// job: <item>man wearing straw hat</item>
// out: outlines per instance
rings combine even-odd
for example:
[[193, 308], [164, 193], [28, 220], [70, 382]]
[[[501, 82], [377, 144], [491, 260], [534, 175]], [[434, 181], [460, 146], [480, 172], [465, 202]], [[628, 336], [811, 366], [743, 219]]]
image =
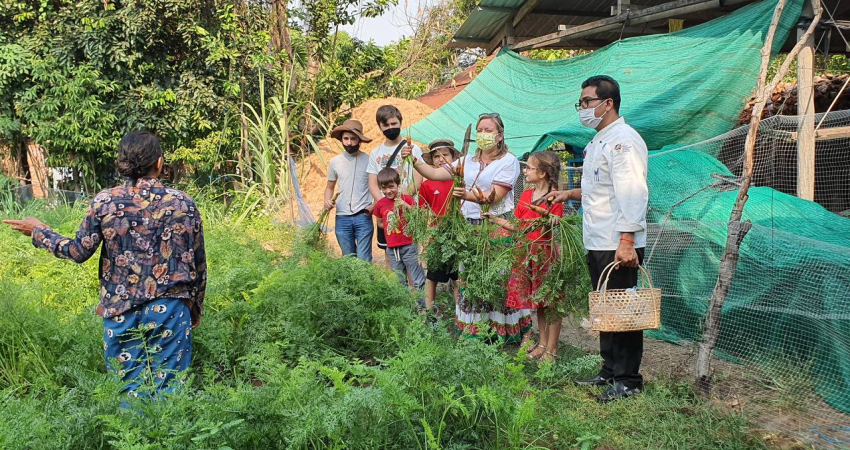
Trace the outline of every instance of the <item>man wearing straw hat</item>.
[[[596, 288], [606, 266], [616, 262], [607, 283], [607, 289], [628, 289], [638, 284], [638, 266], [642, 263], [646, 237], [646, 217], [648, 202], [647, 172], [648, 154], [646, 145], [640, 135], [619, 116], [620, 94], [618, 82], [604, 74], [588, 78], [583, 84], [579, 101], [575, 106], [582, 124], [595, 129], [597, 133], [585, 148], [581, 188], [555, 193], [555, 201], [581, 200], [583, 212], [583, 241], [588, 252], [587, 261], [592, 284]], [[596, 377], [575, 382], [580, 385], [610, 387], [598, 397], [598, 401], [605, 403], [639, 394], [643, 389], [643, 379], [639, 372], [643, 349], [643, 331], [600, 332], [600, 352], [603, 358], [603, 367]]]
[[[332, 130], [331, 137], [341, 142], [345, 152], [332, 158], [329, 163], [327, 184], [324, 195], [324, 206], [327, 211], [336, 206], [336, 214], [335, 233], [343, 255], [356, 254], [358, 258], [368, 262], [372, 261], [372, 239], [374, 231], [371, 215], [372, 207], [372, 197], [369, 189], [367, 168], [369, 164], [369, 156], [359, 150], [361, 142], [371, 142], [371, 140], [363, 135], [361, 122], [354, 120], [347, 120]], [[335, 205], [333, 201], [334, 190], [339, 183], [339, 196]]]

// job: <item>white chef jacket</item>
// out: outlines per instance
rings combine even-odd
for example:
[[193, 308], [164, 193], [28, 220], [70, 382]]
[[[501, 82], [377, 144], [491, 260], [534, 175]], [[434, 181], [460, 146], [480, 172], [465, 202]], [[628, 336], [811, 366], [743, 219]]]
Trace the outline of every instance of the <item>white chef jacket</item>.
[[647, 171], [648, 165], [648, 151], [645, 143], [639, 134], [620, 117], [597, 133], [585, 148], [582, 178], [583, 240], [585, 248], [589, 250], [609, 251], [617, 249], [622, 232], [634, 232], [634, 248], [646, 247], [646, 217], [648, 205]]

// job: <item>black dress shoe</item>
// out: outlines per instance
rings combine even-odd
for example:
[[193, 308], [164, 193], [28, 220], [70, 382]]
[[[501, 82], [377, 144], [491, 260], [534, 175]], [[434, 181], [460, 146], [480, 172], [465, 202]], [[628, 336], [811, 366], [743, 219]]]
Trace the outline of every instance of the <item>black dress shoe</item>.
[[640, 387], [629, 388], [619, 382], [615, 382], [612, 386], [596, 398], [599, 403], [607, 403], [626, 398], [642, 393], [642, 388]]
[[605, 378], [600, 375], [598, 375], [588, 379], [575, 380], [574, 383], [580, 386], [604, 386], [609, 384], [613, 381], [609, 378]]

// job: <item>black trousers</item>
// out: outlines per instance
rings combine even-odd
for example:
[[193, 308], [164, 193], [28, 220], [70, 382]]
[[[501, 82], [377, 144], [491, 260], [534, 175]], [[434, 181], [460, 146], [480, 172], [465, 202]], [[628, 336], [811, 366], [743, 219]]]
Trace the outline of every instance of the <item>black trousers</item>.
[[[639, 372], [643, 350], [643, 331], [632, 331], [630, 332], [600, 332], [600, 352], [603, 359], [603, 366], [599, 375], [605, 378], [612, 378], [630, 388], [639, 388], [643, 386], [643, 379]], [[587, 256], [589, 272], [593, 288], [595, 289], [605, 267], [614, 261], [616, 251], [594, 251], [590, 250]], [[626, 289], [637, 285], [639, 268], [631, 268], [621, 267], [612, 271], [607, 285], [609, 289]], [[638, 255], [639, 262], [643, 263], [644, 249], [639, 247], [636, 251]]]

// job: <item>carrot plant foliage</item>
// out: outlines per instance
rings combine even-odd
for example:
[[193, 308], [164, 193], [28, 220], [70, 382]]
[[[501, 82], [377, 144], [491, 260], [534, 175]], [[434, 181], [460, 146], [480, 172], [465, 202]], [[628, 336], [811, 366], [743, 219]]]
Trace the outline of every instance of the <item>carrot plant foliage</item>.
[[[751, 437], [740, 417], [724, 415], [697, 401], [686, 387], [652, 383], [645, 394], [626, 403], [604, 407], [593, 402], [586, 390], [570, 386], [570, 378], [594, 373], [600, 359], [564, 345], [559, 362], [537, 369], [510, 348], [452, 337], [447, 326], [430, 327], [415, 312], [415, 297], [388, 271], [352, 258], [333, 258], [325, 253], [305, 249], [287, 257], [263, 249], [291, 245], [291, 232], [272, 226], [268, 217], [245, 220], [237, 227], [211, 216], [206, 223], [210, 274], [205, 316], [194, 337], [194, 354], [188, 382], [156, 402], [119, 396], [120, 382], [106, 371], [102, 353], [102, 322], [92, 313], [97, 300], [96, 259], [81, 265], [55, 259], [46, 252], [34, 249], [27, 238], [0, 227], [0, 359], [0, 449], [496, 449], [573, 448], [588, 437], [617, 449], [674, 448], [761, 448], [763, 444]], [[52, 210], [29, 210], [68, 235], [74, 231], [84, 211], [59, 207]]]

